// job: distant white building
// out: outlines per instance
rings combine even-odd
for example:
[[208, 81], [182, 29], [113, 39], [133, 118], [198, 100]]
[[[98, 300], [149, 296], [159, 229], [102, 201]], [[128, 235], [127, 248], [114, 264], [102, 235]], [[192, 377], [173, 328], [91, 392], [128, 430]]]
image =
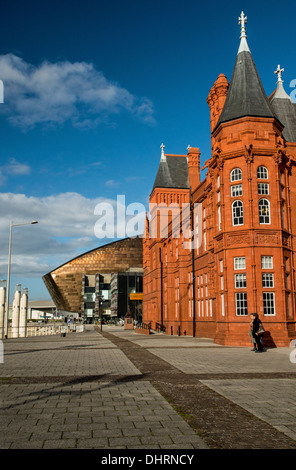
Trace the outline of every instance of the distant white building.
[[72, 320], [79, 318], [79, 314], [77, 313], [69, 312], [58, 309], [52, 300], [39, 300], [35, 301], [28, 301], [28, 309], [27, 320], [42, 320], [46, 318], [48, 319], [67, 320], [71, 319]]
[[55, 318], [57, 315], [57, 310], [55, 305], [53, 301], [51, 300], [41, 300], [37, 301], [29, 301], [28, 304], [28, 314], [27, 319], [30, 320], [38, 320], [46, 318], [44, 317], [51, 318]]

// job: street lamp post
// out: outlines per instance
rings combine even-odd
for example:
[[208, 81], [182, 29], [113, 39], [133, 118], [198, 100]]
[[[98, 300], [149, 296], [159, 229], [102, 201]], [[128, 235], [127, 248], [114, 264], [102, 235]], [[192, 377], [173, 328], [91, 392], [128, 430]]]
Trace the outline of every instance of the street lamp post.
[[104, 298], [104, 296], [100, 295], [99, 303], [99, 307], [100, 323], [100, 327], [102, 333], [103, 316], [102, 318], [102, 305]]
[[11, 259], [11, 255], [12, 233], [12, 228], [18, 226], [34, 224], [36, 224], [39, 222], [34, 220], [30, 222], [17, 224], [13, 224], [13, 221], [10, 221], [10, 225], [9, 244], [8, 261], [7, 282], [6, 296], [5, 315], [5, 324], [4, 333], [6, 339], [8, 336], [8, 327], [9, 313], [9, 309], [10, 279]]

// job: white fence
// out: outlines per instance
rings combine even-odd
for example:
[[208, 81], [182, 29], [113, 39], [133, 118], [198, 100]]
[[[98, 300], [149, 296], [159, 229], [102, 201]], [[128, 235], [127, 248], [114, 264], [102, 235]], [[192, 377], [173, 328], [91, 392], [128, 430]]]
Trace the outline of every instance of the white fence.
[[28, 324], [25, 331], [13, 331], [13, 328], [10, 326], [8, 329], [8, 338], [27, 337], [43, 336], [52, 335], [71, 333], [77, 332], [75, 333], [83, 332], [85, 328], [84, 324], [74, 324], [58, 324], [46, 325], [48, 324], [42, 325], [38, 324], [36, 325]]

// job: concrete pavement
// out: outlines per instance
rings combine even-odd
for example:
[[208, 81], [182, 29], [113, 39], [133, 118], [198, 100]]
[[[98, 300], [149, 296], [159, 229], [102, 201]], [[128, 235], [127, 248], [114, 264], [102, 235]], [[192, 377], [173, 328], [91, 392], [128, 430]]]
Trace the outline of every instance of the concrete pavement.
[[102, 333], [90, 327], [83, 333], [69, 333], [66, 337], [52, 336], [4, 340], [4, 363], [0, 365], [1, 400], [0, 415], [0, 449], [206, 449], [277, 448], [296, 449], [296, 364], [290, 360], [291, 348], [270, 349], [263, 354], [256, 354], [245, 348], [217, 346], [211, 340], [186, 337], [173, 337], [161, 334], [139, 335], [122, 327], [109, 327], [104, 325]]

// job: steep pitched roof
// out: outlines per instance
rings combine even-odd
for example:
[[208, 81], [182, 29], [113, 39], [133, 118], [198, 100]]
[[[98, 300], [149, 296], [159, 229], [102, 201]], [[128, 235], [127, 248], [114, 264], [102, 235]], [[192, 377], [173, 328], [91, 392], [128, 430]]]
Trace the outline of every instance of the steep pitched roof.
[[233, 72], [225, 103], [217, 124], [216, 129], [221, 123], [247, 116], [275, 118], [274, 112], [269, 102], [263, 87], [249, 48], [246, 39], [244, 24], [247, 21], [245, 16], [242, 29], [241, 40]]
[[188, 189], [189, 187], [188, 168], [187, 157], [169, 156], [165, 156], [161, 158], [158, 170], [155, 180], [153, 188], [169, 188]]
[[275, 117], [262, 85], [260, 78], [251, 54], [249, 51], [243, 51], [238, 53], [225, 103], [216, 127], [221, 123], [247, 116], [262, 117]]
[[296, 142], [296, 105], [285, 91], [283, 85], [283, 80], [279, 79], [276, 90], [269, 99], [275, 114], [284, 127], [282, 134], [285, 140], [289, 142]]

